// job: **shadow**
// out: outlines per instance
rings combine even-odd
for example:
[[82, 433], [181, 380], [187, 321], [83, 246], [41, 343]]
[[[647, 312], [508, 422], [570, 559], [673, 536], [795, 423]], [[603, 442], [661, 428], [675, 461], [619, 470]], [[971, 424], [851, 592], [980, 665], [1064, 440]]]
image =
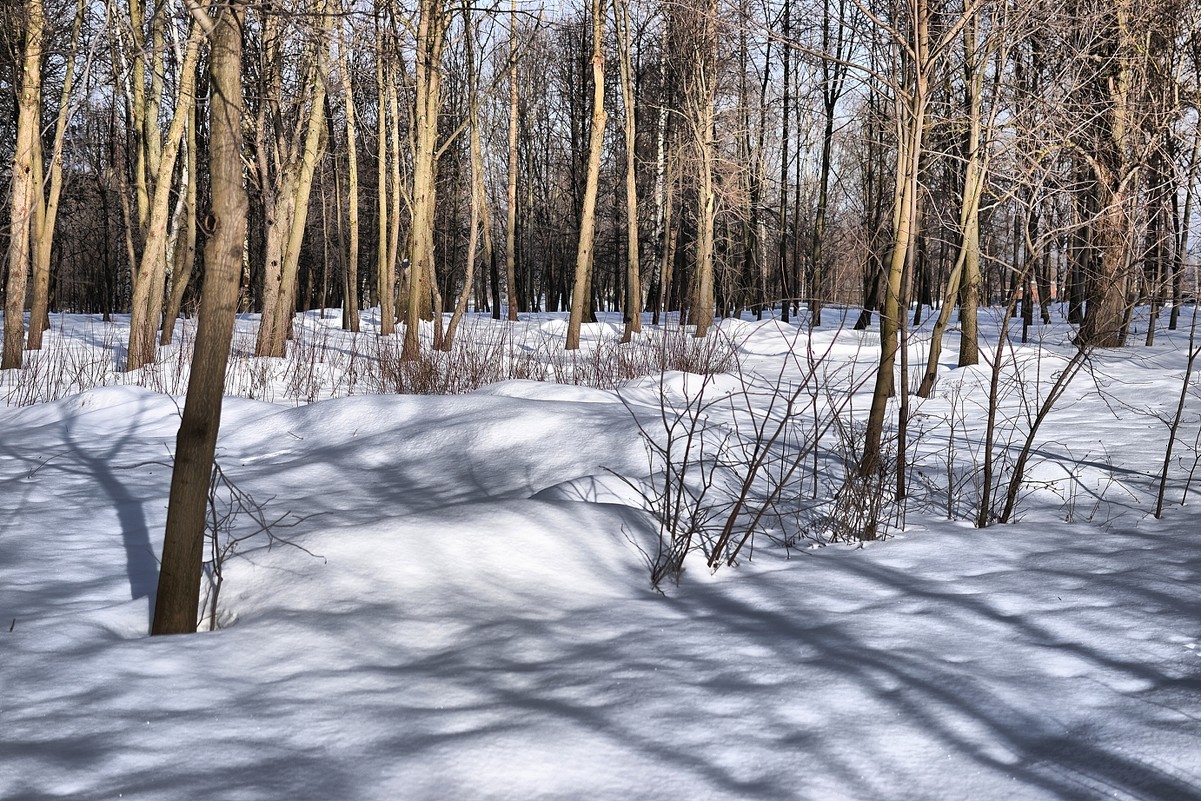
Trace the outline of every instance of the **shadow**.
[[[644, 464], [624, 409], [574, 405], [569, 416], [542, 402], [465, 398], [452, 401], [338, 401], [264, 416], [223, 439], [223, 461], [250, 492], [279, 494], [272, 507], [326, 520], [308, 529], [318, 543], [356, 537], [329, 563], [248, 552], [256, 573], [245, 600], [254, 617], [205, 637], [111, 641], [54, 632], [0, 659], [4, 684], [28, 689], [6, 701], [0, 737], [0, 798], [74, 797], [359, 799], [730, 799], [738, 801], [983, 798], [1201, 800], [1201, 775], [1188, 743], [1201, 741], [1201, 667], [1180, 644], [1198, 635], [1201, 542], [1065, 527], [1061, 539], [1037, 531], [1038, 548], [1015, 543], [1019, 528], [919, 538], [857, 550], [794, 551], [791, 563], [760, 559], [742, 572], [688, 573], [667, 599], [636, 589], [641, 566], [588, 543], [646, 523], [640, 512], [595, 509], [604, 481], [561, 482], [588, 470], [581, 453], [604, 467]], [[96, 500], [86, 478], [117, 511], [131, 596], [153, 598], [154, 565], [145, 502], [166, 498], [165, 482], [132, 473], [152, 439], [120, 425], [102, 442], [73, 431], [69, 420], [51, 423], [66, 449], [36, 476], [52, 487], [57, 470], [74, 475], [71, 499]], [[513, 547], [512, 536], [530, 524], [563, 535], [532, 552]], [[0, 452], [36, 471], [39, 461], [8, 440]], [[559, 487], [558, 503], [523, 500], [546, 487]], [[556, 445], [526, 444], [514, 430]]]
[[[129, 463], [158, 449], [146, 443], [163, 439], [139, 433], [141, 413], [168, 401], [150, 392], [129, 404], [125, 425], [115, 425], [102, 432], [95, 427], [79, 425], [78, 414], [92, 411], [74, 398], [60, 401], [66, 408], [60, 418], [36, 430], [37, 450], [23, 449], [9, 438], [0, 443], [0, 455], [28, 466], [24, 479], [13, 479], [27, 485], [22, 490], [27, 493], [36, 490], [63, 504], [71, 504], [69, 514], [60, 509], [55, 517], [79, 532], [100, 524], [94, 519], [110, 509], [116, 516], [125, 557], [125, 572], [131, 600], [145, 599], [148, 605], [147, 634], [152, 620], [157, 581], [158, 566], [143, 505], [150, 498], [166, 498], [167, 490], [160, 482], [165, 471], [169, 483], [169, 469], [153, 462]], [[55, 451], [47, 458], [45, 450], [48, 446]], [[69, 482], [55, 482], [69, 476]], [[129, 393], [122, 389], [105, 391]], [[106, 419], [117, 420], [111, 413]]]
[[63, 441], [69, 453], [102, 491], [108, 503], [116, 513], [126, 557], [126, 573], [130, 583], [130, 600], [147, 599], [148, 605], [147, 634], [152, 623], [159, 565], [150, 541], [150, 534], [141, 499], [135, 496], [117, 474], [117, 469], [137, 469], [118, 467], [120, 455], [133, 440], [133, 426], [120, 433], [110, 431], [110, 437], [100, 449], [96, 447], [99, 443], [80, 442], [72, 433], [68, 424], [63, 422]]

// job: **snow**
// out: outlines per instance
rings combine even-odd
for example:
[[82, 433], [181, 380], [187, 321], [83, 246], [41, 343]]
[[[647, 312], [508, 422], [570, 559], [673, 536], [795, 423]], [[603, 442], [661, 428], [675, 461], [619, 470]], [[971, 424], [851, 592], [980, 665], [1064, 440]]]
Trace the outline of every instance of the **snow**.
[[[330, 358], [319, 403], [288, 396], [287, 366], [238, 357], [231, 385], [279, 402], [227, 397], [217, 455], [223, 472], [276, 519], [286, 543], [249, 538], [224, 563], [217, 630], [190, 636], [147, 638], [186, 363], [174, 349], [147, 372], [118, 374], [122, 326], [71, 315], [56, 318], [46, 362], [85, 364], [109, 386], [59, 387], [61, 399], [0, 410], [0, 799], [50, 799], [592, 799], [1201, 799], [1201, 549], [1187, 477], [1196, 457], [1197, 400], [1184, 420], [1163, 520], [1151, 517], [1170, 416], [1180, 390], [1188, 332], [1161, 333], [1156, 346], [1097, 354], [1045, 424], [1016, 524], [977, 529], [969, 524], [990, 366], [942, 370], [936, 397], [916, 400], [915, 498], [887, 540], [865, 544], [756, 541], [751, 559], [711, 572], [695, 553], [678, 583], [651, 588], [648, 561], [658, 532], [632, 485], [647, 477], [648, 459], [636, 421], [653, 433], [659, 399], [683, 400], [702, 390], [736, 399], [743, 382], [802, 376], [807, 352], [822, 355], [821, 380], [852, 401], [845, 412], [862, 417], [875, 352], [869, 338], [833, 327], [812, 332], [776, 322], [726, 321], [720, 329], [740, 351], [742, 375], [711, 379], [674, 372], [603, 389], [512, 379], [458, 396], [338, 395], [347, 361]], [[1002, 419], [1023, 420], [1022, 398], [1044, 390], [1070, 354], [1061, 325], [1038, 344], [1013, 346]], [[549, 314], [519, 323], [521, 343], [562, 335], [563, 320]], [[370, 350], [331, 329], [336, 320], [304, 319], [338, 353]], [[13, 370], [0, 383], [10, 403], [29, 398]], [[584, 332], [592, 346], [621, 332], [611, 319]], [[945, 475], [959, 482], [948, 511]]]

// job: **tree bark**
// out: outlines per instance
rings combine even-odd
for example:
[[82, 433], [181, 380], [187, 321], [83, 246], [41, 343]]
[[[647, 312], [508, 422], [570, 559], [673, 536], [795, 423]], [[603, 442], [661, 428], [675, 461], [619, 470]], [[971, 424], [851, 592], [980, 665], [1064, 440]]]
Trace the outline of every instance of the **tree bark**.
[[0, 360], [0, 369], [20, 368], [23, 360], [24, 330], [24, 307], [30, 267], [32, 225], [34, 221], [34, 204], [41, 188], [35, 185], [34, 161], [38, 147], [42, 85], [41, 64], [44, 53], [46, 20], [42, 0], [25, 0], [25, 32], [21, 79], [17, 108], [17, 139], [12, 171], [9, 251], [8, 256], [9, 273], [6, 286], [3, 354]]
[[210, 233], [205, 248], [205, 277], [193, 363], [176, 449], [163, 551], [151, 632], [155, 635], [194, 632], [197, 624], [207, 503], [221, 412], [224, 380], [236, 312], [239, 280], [245, 245], [248, 201], [243, 181], [242, 150], [242, 31], [245, 8], [238, 0], [218, 8], [211, 40], [210, 73], [210, 166], [212, 207], [205, 224]]
[[926, 0], [916, 0], [913, 6], [914, 31], [911, 46], [910, 82], [903, 95], [899, 94], [896, 100], [900, 138], [898, 149], [896, 188], [894, 194], [893, 245], [886, 277], [886, 285], [880, 311], [881, 353], [858, 473], [865, 477], [875, 474], [880, 466], [882, 438], [888, 400], [894, 392], [894, 369], [898, 349], [905, 344], [900, 342], [902, 286], [906, 265], [910, 258], [916, 232], [920, 167], [928, 99], [929, 41], [930, 12]]
[[58, 106], [49, 172], [49, 182], [43, 202], [42, 181], [38, 181], [34, 191], [35, 229], [33, 233], [33, 287], [30, 326], [27, 345], [30, 350], [41, 350], [43, 332], [48, 327], [50, 264], [63, 178], [63, 160], [62, 155], [66, 129], [72, 113], [71, 98], [75, 74], [75, 61], [86, 6], [83, 0], [78, 1], [73, 25], [70, 49]]
[[416, 49], [416, 79], [414, 89], [414, 135], [410, 277], [402, 358], [415, 359], [419, 354], [419, 327], [424, 311], [429, 308], [432, 293], [437, 292], [434, 272], [436, 191], [438, 161], [438, 123], [442, 100], [441, 90], [442, 78], [441, 60], [450, 18], [443, 0], [419, 0]]
[[625, 315], [622, 342], [630, 342], [634, 334], [641, 331], [642, 290], [640, 270], [639, 209], [637, 190], [636, 157], [636, 119], [635, 96], [631, 65], [631, 53], [630, 20], [628, 0], [614, 0], [621, 91], [623, 102], [623, 128], [626, 152], [625, 175], [626, 224], [627, 232]]
[[153, 152], [150, 162], [156, 165], [151, 205], [143, 232], [144, 239], [142, 255], [134, 283], [126, 370], [135, 370], [154, 361], [155, 336], [159, 329], [164, 292], [171, 190], [175, 164], [192, 111], [194, 102], [196, 69], [203, 32], [198, 23], [193, 23], [188, 39], [180, 72], [180, 87], [173, 118], [161, 152]]
[[186, 168], [185, 175], [186, 185], [175, 228], [176, 232], [175, 256], [172, 260], [173, 272], [171, 289], [160, 335], [160, 346], [172, 343], [175, 322], [181, 311], [183, 298], [190, 280], [194, 264], [197, 241], [197, 229], [196, 218], [198, 198], [198, 161], [195, 108], [186, 133]]
[[284, 357], [292, 319], [295, 313], [299, 260], [306, 225], [312, 186], [323, 140], [328, 50], [328, 36], [331, 20], [325, 0], [315, 0], [314, 11], [319, 20], [314, 47], [314, 63], [307, 83], [311, 91], [303, 144], [301, 148], [288, 147], [282, 159], [282, 167], [275, 196], [275, 220], [268, 233], [268, 266], [272, 268], [264, 276], [263, 305], [256, 348], [256, 356]]
[[[517, 182], [518, 178], [517, 169], [518, 99], [517, 34], [517, 0], [512, 0], [509, 51], [509, 90], [507, 193], [505, 255], [505, 268], [508, 303], [507, 320], [518, 321], [516, 267]], [[499, 305], [499, 297], [494, 300]]]
[[[981, 149], [984, 68], [976, 56], [977, 40], [977, 21], [974, 16], [964, 27], [964, 74], [968, 123], [963, 191], [961, 197], [959, 223], [961, 235], [958, 255], [948, 277], [941, 307], [933, 328], [925, 372], [916, 393], [919, 397], [928, 398], [933, 390], [943, 338], [966, 275], [969, 287], [979, 281], [980, 233], [979, 210], [988, 167], [988, 152]], [[967, 330], [962, 330], [967, 309], [961, 308], [961, 341], [971, 339], [967, 349], [961, 344], [960, 355], [976, 349], [975, 310], [973, 305]], [[973, 296], [970, 302], [974, 304], [977, 300]]]
[[348, 172], [348, 253], [343, 295], [345, 325], [350, 331], [358, 333], [360, 329], [358, 283], [359, 240], [360, 236], [359, 219], [359, 184], [357, 154], [357, 133], [355, 104], [349, 66], [348, 48], [349, 44], [343, 25], [339, 20], [340, 45], [339, 54], [341, 62], [342, 84], [345, 102]]
[[604, 106], [604, 69], [605, 63], [603, 51], [604, 30], [601, 0], [590, 0], [592, 20], [592, 57], [593, 97], [586, 180], [575, 266], [575, 273], [566, 343], [566, 350], [576, 350], [580, 347], [581, 328], [585, 311], [591, 311], [591, 276], [593, 269], [593, 252], [596, 223], [595, 219], [604, 132], [607, 116]]
[[448, 352], [452, 349], [459, 325], [465, 315], [475, 282], [475, 269], [478, 240], [482, 232], [485, 263], [493, 263], [493, 248], [491, 234], [491, 224], [485, 180], [482, 140], [478, 118], [479, 110], [479, 100], [475, 79], [476, 72], [475, 55], [475, 25], [470, 22], [470, 6], [465, 1], [463, 13], [466, 24], [465, 40], [468, 76], [470, 141], [471, 192], [471, 205], [465, 275], [462, 289], [441, 344], [443, 350]]
[[715, 150], [716, 47], [717, 43], [717, 8], [715, 0], [704, 0], [704, 4], [684, 12], [696, 14], [692, 21], [694, 36], [690, 80], [686, 92], [688, 109], [687, 114], [691, 129], [697, 169], [697, 231], [694, 245], [695, 269], [689, 320], [695, 326], [694, 333], [697, 338], [704, 337], [712, 324], [716, 310], [714, 279], [716, 193], [714, 184]]

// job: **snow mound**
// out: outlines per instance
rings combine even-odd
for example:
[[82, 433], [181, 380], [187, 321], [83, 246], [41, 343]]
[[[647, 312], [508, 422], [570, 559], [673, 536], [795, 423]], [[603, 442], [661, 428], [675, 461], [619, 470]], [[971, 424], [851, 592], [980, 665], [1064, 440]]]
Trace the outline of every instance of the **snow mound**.
[[635, 510], [622, 507], [537, 500], [526, 500], [481, 504], [467, 504], [379, 521], [375, 524], [331, 529], [296, 539], [308, 554], [280, 545], [251, 552], [231, 564], [226, 581], [236, 594], [230, 601], [243, 625], [258, 619], [325, 613], [369, 604], [385, 615], [423, 617], [455, 611], [456, 616], [473, 609], [491, 615], [552, 609], [559, 612], [596, 603], [600, 599], [634, 598], [650, 594], [649, 569], [640, 550], [653, 534], [649, 519]]

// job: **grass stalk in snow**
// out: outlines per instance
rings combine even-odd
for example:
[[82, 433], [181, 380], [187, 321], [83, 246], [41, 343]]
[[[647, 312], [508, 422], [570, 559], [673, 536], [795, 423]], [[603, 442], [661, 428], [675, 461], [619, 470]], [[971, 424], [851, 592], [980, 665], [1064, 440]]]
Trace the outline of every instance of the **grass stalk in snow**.
[[[733, 364], [733, 344], [719, 332], [699, 340], [677, 324], [648, 329], [629, 343], [620, 343], [620, 330], [607, 325], [595, 326], [579, 352], [565, 352], [554, 320], [538, 326], [493, 323], [477, 317], [465, 319], [452, 349], [443, 353], [432, 348], [432, 326], [422, 323], [420, 351], [415, 359], [403, 360], [396, 337], [382, 337], [370, 330], [356, 335], [330, 327], [315, 311], [298, 317], [284, 358], [254, 356], [255, 315], [240, 319], [226, 372], [225, 391], [229, 395], [273, 402], [288, 400], [300, 405], [327, 398], [364, 394], [453, 395], [473, 392], [485, 386], [508, 380], [536, 380], [611, 390], [631, 379], [670, 369], [700, 373], [724, 371]], [[51, 330], [43, 350], [29, 352], [22, 368], [0, 373], [0, 401], [9, 406], [24, 406], [53, 401], [100, 386], [135, 385], [177, 396], [186, 390], [194, 344], [194, 320], [182, 320], [174, 344], [159, 348], [155, 361], [134, 372], [121, 372], [127, 317], [110, 324], [93, 319], [87, 328]]]

